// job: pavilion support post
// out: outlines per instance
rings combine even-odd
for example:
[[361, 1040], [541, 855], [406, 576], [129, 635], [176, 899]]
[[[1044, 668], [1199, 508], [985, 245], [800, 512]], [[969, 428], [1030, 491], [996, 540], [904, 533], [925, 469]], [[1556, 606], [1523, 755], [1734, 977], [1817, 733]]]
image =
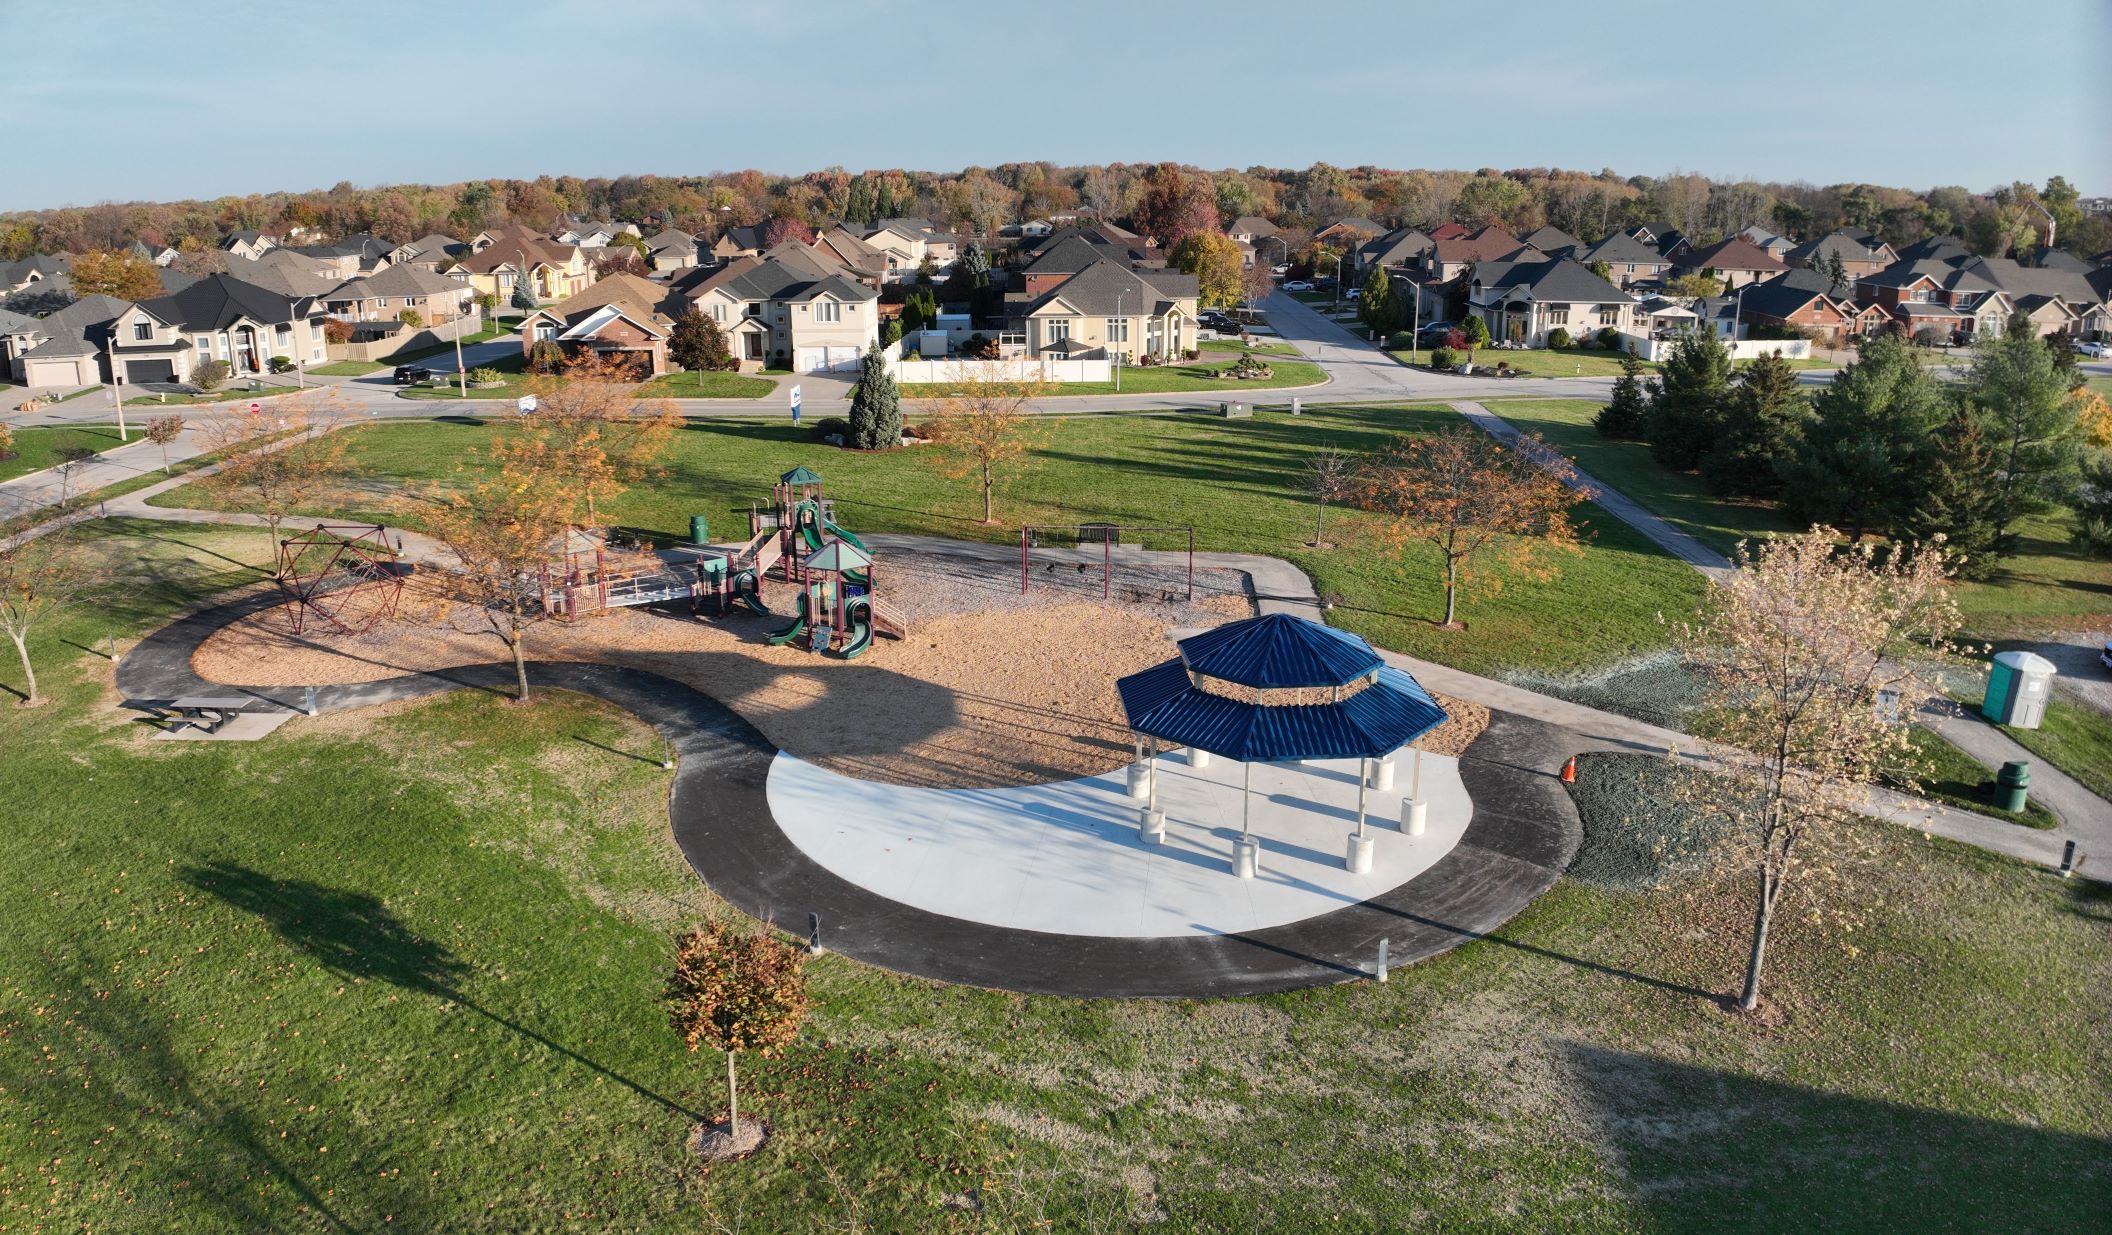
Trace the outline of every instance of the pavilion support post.
[[1428, 804], [1420, 798], [1420, 783], [1421, 751], [1418, 745], [1415, 749], [1411, 761], [1411, 775], [1410, 792], [1402, 802], [1401, 831], [1410, 836], [1420, 836], [1426, 833]]
[[1159, 809], [1156, 788], [1157, 749], [1155, 736], [1148, 739], [1148, 761], [1146, 771], [1146, 801], [1140, 811], [1139, 826], [1139, 838], [1144, 844], [1153, 845], [1163, 843], [1165, 827], [1164, 812]]
[[1348, 838], [1345, 859], [1345, 867], [1353, 873], [1367, 873], [1372, 864], [1375, 839], [1366, 833], [1367, 795], [1373, 778], [1371, 762], [1367, 757], [1360, 757], [1360, 765], [1357, 828]]
[[1232, 864], [1233, 873], [1239, 878], [1250, 879], [1256, 876], [1258, 869], [1258, 842], [1251, 836], [1251, 761], [1243, 764], [1242, 835], [1235, 843]]

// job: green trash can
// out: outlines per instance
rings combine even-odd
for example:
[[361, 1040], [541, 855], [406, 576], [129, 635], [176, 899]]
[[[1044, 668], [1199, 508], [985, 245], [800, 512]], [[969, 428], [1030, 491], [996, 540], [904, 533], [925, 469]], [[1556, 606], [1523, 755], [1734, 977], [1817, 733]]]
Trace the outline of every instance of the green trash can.
[[2030, 777], [2028, 761], [2007, 761], [2000, 767], [1995, 784], [1995, 804], [1997, 808], [2010, 813], [2022, 812], [2026, 806]]
[[707, 516], [693, 515], [690, 520], [690, 539], [694, 545], [702, 546], [709, 543]]

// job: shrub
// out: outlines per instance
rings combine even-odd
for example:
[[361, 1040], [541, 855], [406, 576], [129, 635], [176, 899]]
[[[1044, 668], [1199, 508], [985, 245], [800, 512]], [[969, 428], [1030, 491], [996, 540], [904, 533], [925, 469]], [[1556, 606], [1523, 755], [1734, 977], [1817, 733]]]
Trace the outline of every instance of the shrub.
[[293, 358], [285, 355], [276, 355], [269, 358], [268, 364], [270, 369], [273, 373], [282, 373], [292, 370], [295, 366]]
[[1386, 344], [1389, 350], [1411, 350], [1415, 345], [1415, 338], [1414, 333], [1404, 330], [1394, 332], [1388, 336]]
[[1441, 346], [1431, 352], [1431, 367], [1440, 370], [1449, 370], [1457, 367], [1463, 359], [1461, 352], [1449, 346]]
[[1547, 346], [1554, 349], [1567, 349], [1572, 347], [1573, 343], [1572, 337], [1566, 328], [1558, 326], [1550, 330], [1547, 337]]
[[340, 345], [349, 342], [353, 332], [349, 323], [332, 318], [324, 322], [324, 334], [326, 343]]
[[977, 333], [972, 335], [960, 345], [959, 352], [961, 356], [971, 359], [984, 360], [993, 360], [999, 357], [999, 345], [996, 339]]
[[824, 442], [833, 435], [846, 443], [852, 442], [852, 427], [850, 421], [842, 417], [830, 416], [818, 419], [809, 426], [808, 431], [810, 439], [817, 442]]
[[1621, 343], [1620, 332], [1613, 327], [1607, 326], [1598, 330], [1595, 336], [1598, 346], [1606, 350], [1613, 351], [1621, 350]]
[[473, 384], [495, 384], [504, 382], [504, 376], [499, 370], [489, 367], [477, 367], [469, 370], [467, 380]]
[[227, 362], [219, 360], [209, 360], [198, 364], [194, 369], [190, 381], [203, 391], [211, 391], [224, 382], [229, 374], [229, 366]]
[[414, 329], [421, 329], [425, 324], [424, 319], [418, 310], [411, 308], [405, 308], [398, 315], [399, 320], [406, 325]]
[[553, 340], [544, 339], [534, 343], [527, 356], [526, 365], [529, 372], [544, 376], [556, 374], [564, 366], [566, 358], [563, 349]]

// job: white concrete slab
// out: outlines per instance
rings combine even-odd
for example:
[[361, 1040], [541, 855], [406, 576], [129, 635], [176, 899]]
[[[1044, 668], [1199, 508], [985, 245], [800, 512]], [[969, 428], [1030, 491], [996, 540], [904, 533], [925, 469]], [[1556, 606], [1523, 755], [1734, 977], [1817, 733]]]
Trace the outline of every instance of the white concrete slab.
[[1252, 827], [1262, 846], [1259, 877], [1245, 881], [1230, 873], [1232, 842], [1240, 833], [1242, 765], [1221, 758], [1195, 770], [1179, 754], [1158, 759], [1159, 803], [1167, 818], [1164, 844], [1147, 846], [1137, 837], [1138, 804], [1127, 796], [1125, 769], [1088, 779], [997, 790], [914, 788], [854, 779], [779, 753], [766, 788], [777, 824], [802, 851], [833, 872], [879, 895], [938, 914], [1004, 927], [1067, 934], [1143, 938], [1244, 932], [1306, 919], [1365, 900], [1415, 878], [1456, 845], [1471, 818], [1472, 806], [1453, 758], [1423, 755], [1422, 794], [1431, 803], [1427, 834], [1412, 838], [1400, 833], [1401, 803], [1412, 780], [1405, 751], [1393, 789], [1368, 793], [1368, 829], [1377, 840], [1371, 871], [1353, 875], [1344, 862], [1357, 804], [1357, 760], [1253, 767]]

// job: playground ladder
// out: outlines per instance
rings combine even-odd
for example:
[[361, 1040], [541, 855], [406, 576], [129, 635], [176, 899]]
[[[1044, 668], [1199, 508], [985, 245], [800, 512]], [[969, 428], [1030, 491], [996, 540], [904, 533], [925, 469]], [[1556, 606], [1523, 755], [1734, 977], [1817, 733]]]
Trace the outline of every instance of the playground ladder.
[[898, 638], [907, 638], [907, 625], [906, 618], [902, 611], [892, 603], [876, 597], [872, 599], [871, 604], [876, 630]]

